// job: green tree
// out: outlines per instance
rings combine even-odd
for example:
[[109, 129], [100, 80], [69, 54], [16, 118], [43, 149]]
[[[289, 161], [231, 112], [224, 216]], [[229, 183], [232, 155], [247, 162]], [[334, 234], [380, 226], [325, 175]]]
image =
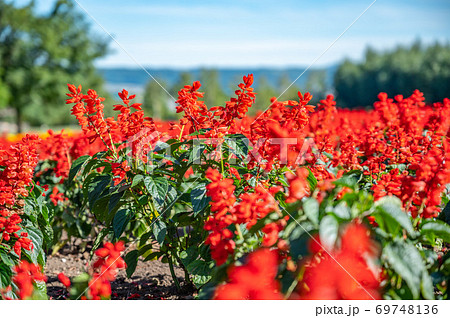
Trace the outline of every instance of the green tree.
[[[166, 87], [166, 84], [160, 80], [158, 80], [159, 84], [154, 80], [150, 80], [147, 84], [145, 88], [144, 96], [143, 107], [145, 114], [152, 117], [156, 119], [166, 120], [170, 120], [176, 118], [175, 108], [170, 109], [170, 104], [173, 102], [169, 95], [161, 88], [160, 84], [164, 87]], [[172, 96], [176, 98], [176, 94]]]
[[302, 89], [302, 93], [309, 92], [313, 95], [313, 100], [312, 98], [311, 104], [316, 104], [322, 99], [326, 97], [325, 95], [327, 90], [326, 77], [327, 73], [326, 70], [311, 70], [308, 72], [308, 76], [303, 91]]
[[176, 82], [171, 86], [169, 91], [171, 95], [175, 98], [177, 98], [178, 94], [178, 91], [182, 89], [185, 85], [192, 85], [193, 81], [194, 81], [191, 73], [189, 72], [181, 72], [179, 76], [179, 78], [177, 82]]
[[259, 111], [263, 112], [264, 111], [269, 108], [271, 98], [273, 97], [277, 98], [280, 93], [273, 87], [265, 76], [261, 76], [258, 80], [257, 87], [256, 85], [255, 92], [257, 93], [256, 97], [256, 101], [254, 105], [249, 109], [249, 114], [253, 116]]
[[83, 84], [83, 86], [99, 90], [102, 86], [103, 81], [93, 65], [94, 60], [105, 55], [107, 51], [107, 41], [90, 33], [89, 26], [71, 1], [65, 0], [56, 1], [52, 9], [47, 14], [37, 14], [34, 1], [23, 7], [17, 7], [11, 2], [0, 0], [0, 79], [8, 93], [0, 96], [9, 96], [6, 104], [15, 109], [17, 126], [20, 132], [24, 120], [36, 125], [44, 123], [49, 124], [67, 124], [70, 119], [67, 115], [67, 109], [64, 104], [67, 83]]
[[335, 75], [334, 84], [339, 105], [350, 107], [365, 106], [371, 105], [376, 98], [379, 92], [385, 92], [392, 96], [399, 94], [408, 96], [416, 89], [422, 90], [428, 102], [439, 101], [448, 96], [450, 89], [450, 45], [435, 44], [425, 47], [418, 41], [408, 47], [398, 47], [392, 51], [378, 52], [370, 48], [366, 52], [364, 62], [356, 63], [346, 60], [340, 65]]
[[222, 86], [219, 80], [219, 74], [217, 70], [211, 69], [203, 69], [200, 73], [200, 81], [202, 85], [201, 91], [205, 92], [204, 98], [205, 104], [209, 107], [224, 105], [229, 98], [225, 93], [222, 88]]
[[278, 97], [282, 92], [282, 94], [279, 99], [283, 101], [288, 100], [298, 100], [298, 91], [300, 91], [300, 89], [290, 78], [288, 73], [284, 72], [281, 76], [279, 80], [279, 85], [280, 91], [277, 95], [276, 97]]

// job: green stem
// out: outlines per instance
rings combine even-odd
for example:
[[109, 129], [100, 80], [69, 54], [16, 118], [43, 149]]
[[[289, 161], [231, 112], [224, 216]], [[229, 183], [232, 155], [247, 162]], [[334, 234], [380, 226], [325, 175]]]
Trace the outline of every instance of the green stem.
[[238, 235], [240, 239], [240, 240], [244, 241], [243, 235], [241, 230], [239, 224], [235, 224], [236, 229], [238, 233]]
[[186, 125], [183, 125], [181, 130], [180, 133], [179, 138], [178, 138], [181, 142], [181, 140], [185, 126]]
[[179, 292], [181, 289], [181, 287], [177, 277], [176, 276], [174, 269], [172, 257], [172, 255], [168, 255], [168, 259], [171, 275], [173, 279], [177, 289]]
[[188, 272], [186, 268], [179, 257], [175, 255], [175, 257], [180, 265], [181, 268], [183, 269], [185, 276], [186, 283], [191, 286], [193, 286], [193, 284], [191, 280]]
[[220, 145], [221, 149], [220, 147], [221, 162], [221, 166], [222, 174], [224, 177], [224, 168], [223, 157], [222, 148]]

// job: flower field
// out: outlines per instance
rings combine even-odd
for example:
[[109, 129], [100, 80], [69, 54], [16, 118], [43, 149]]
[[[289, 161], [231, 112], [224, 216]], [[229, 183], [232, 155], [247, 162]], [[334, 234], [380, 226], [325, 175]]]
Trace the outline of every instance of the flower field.
[[[449, 150], [450, 98], [430, 105], [418, 89], [409, 96], [379, 94], [370, 111], [339, 109], [331, 94], [317, 105], [310, 105], [312, 95], [298, 92], [298, 100], [259, 101], [252, 87], [254, 77], [250, 73], [236, 88], [235, 95], [222, 106], [205, 105], [199, 81], [178, 91], [177, 111], [183, 117], [177, 122], [159, 122], [145, 116], [140, 104], [125, 89], [118, 94], [123, 103], [112, 106], [94, 91], [68, 84], [68, 99], [81, 130], [76, 132], [49, 132], [41, 135], [5, 136], [0, 140], [0, 299], [47, 299], [46, 278], [42, 272], [48, 256], [76, 239], [92, 242], [91, 265], [76, 277], [58, 276], [70, 299], [111, 299], [111, 283], [121, 270], [132, 276], [139, 262], [159, 261], [168, 264], [175, 288], [189, 291], [200, 299], [448, 299], [450, 276], [450, 186], [450, 154]], [[256, 102], [271, 104], [266, 111], [250, 118], [246, 113]], [[116, 117], [105, 118], [104, 107], [113, 107]], [[185, 273], [182, 282], [175, 273], [177, 267]]]

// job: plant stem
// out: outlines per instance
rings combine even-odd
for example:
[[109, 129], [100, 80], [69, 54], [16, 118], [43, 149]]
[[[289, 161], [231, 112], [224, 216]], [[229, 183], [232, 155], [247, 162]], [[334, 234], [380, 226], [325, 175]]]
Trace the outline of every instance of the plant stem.
[[177, 277], [176, 276], [174, 269], [172, 257], [172, 255], [168, 255], [168, 259], [171, 275], [173, 279], [177, 289], [179, 292], [181, 289], [181, 287]]
[[238, 235], [240, 239], [241, 240], [243, 241], [244, 240], [242, 232], [239, 225], [237, 224], [235, 224], [236, 229], [238, 233]]
[[184, 124], [181, 129], [180, 134], [178, 139], [181, 141], [182, 136], [185, 126]]
[[188, 272], [186, 268], [179, 257], [175, 255], [175, 257], [179, 263], [181, 268], [182, 268], [185, 274], [185, 279], [187, 284], [191, 286], [193, 286], [193, 284], [191, 280]]

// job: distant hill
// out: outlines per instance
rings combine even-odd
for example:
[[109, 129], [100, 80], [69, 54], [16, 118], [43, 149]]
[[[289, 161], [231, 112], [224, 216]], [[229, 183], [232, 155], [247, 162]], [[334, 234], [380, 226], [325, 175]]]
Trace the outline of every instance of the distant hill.
[[[264, 77], [267, 79], [268, 83], [275, 87], [279, 87], [279, 81], [283, 76], [288, 78], [292, 83], [306, 68], [289, 68], [285, 69], [267, 68], [217, 68], [219, 75], [219, 80], [224, 90], [228, 92], [231, 84], [238, 83], [245, 74], [253, 73], [255, 78], [255, 82], [254, 86], [257, 87], [259, 78]], [[150, 76], [143, 70], [139, 68], [104, 68], [99, 70], [104, 76], [106, 83], [106, 87], [109, 92], [115, 95], [119, 89], [125, 88], [135, 93], [140, 94], [149, 80], [151, 80]], [[162, 81], [169, 87], [178, 81], [181, 73], [186, 72], [191, 73], [193, 80], [199, 80], [202, 69], [198, 68], [187, 70], [181, 70], [165, 68], [158, 69], [148, 68], [147, 71], [158, 80]], [[308, 74], [313, 71], [326, 70], [326, 83], [327, 87], [332, 87], [333, 77], [337, 68], [337, 64], [326, 68], [322, 68], [310, 69], [297, 80], [296, 85], [302, 87], [308, 79]]]

